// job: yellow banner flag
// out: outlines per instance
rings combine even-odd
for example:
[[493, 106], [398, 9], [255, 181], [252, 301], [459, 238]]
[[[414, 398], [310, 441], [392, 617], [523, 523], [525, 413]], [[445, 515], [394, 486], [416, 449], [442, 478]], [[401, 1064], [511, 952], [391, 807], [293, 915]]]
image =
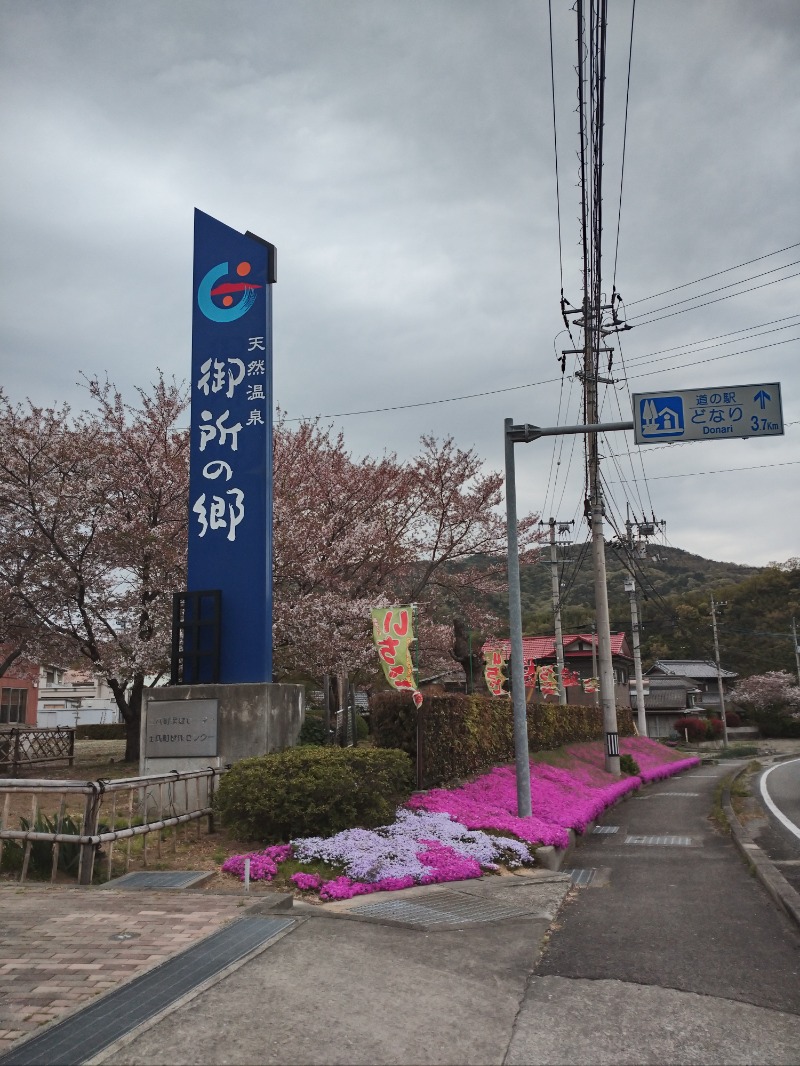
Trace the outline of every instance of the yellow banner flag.
[[499, 697], [508, 695], [503, 686], [507, 679], [506, 668], [506, 658], [502, 649], [484, 646], [485, 667], [484, 673], [487, 686], [492, 696]]
[[413, 609], [410, 605], [371, 609], [374, 639], [379, 654], [385, 675], [390, 685], [397, 690], [411, 692], [413, 701], [417, 707], [421, 706], [423, 699], [416, 686], [410, 651], [410, 643], [414, 640], [413, 625]]

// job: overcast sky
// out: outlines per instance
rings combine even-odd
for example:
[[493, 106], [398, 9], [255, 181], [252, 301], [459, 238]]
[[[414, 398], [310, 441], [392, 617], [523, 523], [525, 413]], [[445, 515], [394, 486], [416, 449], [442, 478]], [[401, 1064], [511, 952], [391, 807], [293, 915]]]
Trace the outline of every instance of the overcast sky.
[[[275, 396], [290, 417], [330, 415], [356, 454], [415, 453], [421, 433], [451, 434], [462, 447], [475, 447], [491, 469], [503, 467], [503, 418], [549, 425], [581, 422], [573, 361], [563, 379], [555, 352], [570, 346], [559, 313], [560, 272], [547, 3], [542, 0], [24, 0], [0, 0], [0, 381], [11, 398], [84, 405], [78, 372], [106, 375], [128, 392], [153, 380], [157, 366], [183, 380], [189, 375], [193, 208], [268, 239], [278, 247], [278, 281], [274, 293]], [[715, 559], [758, 565], [800, 554], [800, 209], [800, 5], [794, 0], [705, 2], [638, 0], [634, 23], [628, 128], [616, 278], [632, 326], [612, 367], [618, 384], [605, 392], [603, 420], [631, 419], [629, 392], [782, 382], [786, 436], [635, 449], [630, 434], [615, 433], [602, 443], [611, 515], [665, 519], [668, 543]], [[575, 52], [576, 20], [567, 0], [552, 0], [564, 294], [580, 302]], [[582, 520], [581, 440], [567, 439], [539, 442], [516, 448], [520, 510]], [[610, 0], [605, 153], [604, 289], [610, 291], [614, 272], [631, 1]], [[494, 390], [511, 390], [473, 399], [342, 417], [341, 413], [424, 403]]]

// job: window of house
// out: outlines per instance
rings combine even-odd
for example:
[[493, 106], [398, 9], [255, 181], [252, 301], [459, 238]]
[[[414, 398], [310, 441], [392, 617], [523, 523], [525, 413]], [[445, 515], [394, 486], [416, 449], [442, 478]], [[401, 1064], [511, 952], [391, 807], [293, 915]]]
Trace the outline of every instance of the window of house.
[[27, 695], [27, 689], [1, 688], [0, 693], [0, 724], [20, 724], [25, 722]]

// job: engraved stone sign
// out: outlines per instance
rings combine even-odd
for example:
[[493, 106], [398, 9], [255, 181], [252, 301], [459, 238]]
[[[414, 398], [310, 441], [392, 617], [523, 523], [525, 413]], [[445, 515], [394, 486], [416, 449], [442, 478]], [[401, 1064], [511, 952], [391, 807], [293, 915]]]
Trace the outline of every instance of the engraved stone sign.
[[197, 699], [195, 700], [153, 701], [148, 703], [145, 736], [145, 758], [201, 757], [218, 755], [217, 733], [218, 703], [217, 699]]

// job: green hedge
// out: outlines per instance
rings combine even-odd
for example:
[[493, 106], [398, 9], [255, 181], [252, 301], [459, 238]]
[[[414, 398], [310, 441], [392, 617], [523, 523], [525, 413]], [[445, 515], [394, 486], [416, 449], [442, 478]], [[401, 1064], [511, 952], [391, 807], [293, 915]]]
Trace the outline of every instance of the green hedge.
[[89, 724], [76, 727], [75, 736], [75, 740], [124, 740], [126, 737], [124, 724], [120, 723], [116, 724]]
[[[450, 694], [426, 697], [419, 713], [405, 693], [381, 693], [371, 699], [370, 708], [373, 740], [376, 746], [398, 748], [408, 753], [417, 765], [417, 720], [420, 713], [424, 740], [418, 787], [426, 787], [463, 777], [494, 765], [514, 760], [513, 715], [510, 700], [477, 695]], [[604, 734], [601, 708], [591, 706], [563, 706], [553, 703], [536, 703], [526, 707], [530, 751], [552, 750], [565, 744], [602, 739]], [[629, 708], [616, 708], [620, 736], [633, 736], [633, 717]]]
[[350, 827], [370, 828], [392, 821], [397, 806], [407, 799], [413, 787], [412, 767], [408, 755], [401, 751], [366, 748], [298, 747], [279, 753], [245, 759], [235, 764], [222, 778], [215, 800], [215, 807], [225, 826], [243, 840], [257, 840], [269, 843], [285, 842], [294, 837], [332, 834]]

